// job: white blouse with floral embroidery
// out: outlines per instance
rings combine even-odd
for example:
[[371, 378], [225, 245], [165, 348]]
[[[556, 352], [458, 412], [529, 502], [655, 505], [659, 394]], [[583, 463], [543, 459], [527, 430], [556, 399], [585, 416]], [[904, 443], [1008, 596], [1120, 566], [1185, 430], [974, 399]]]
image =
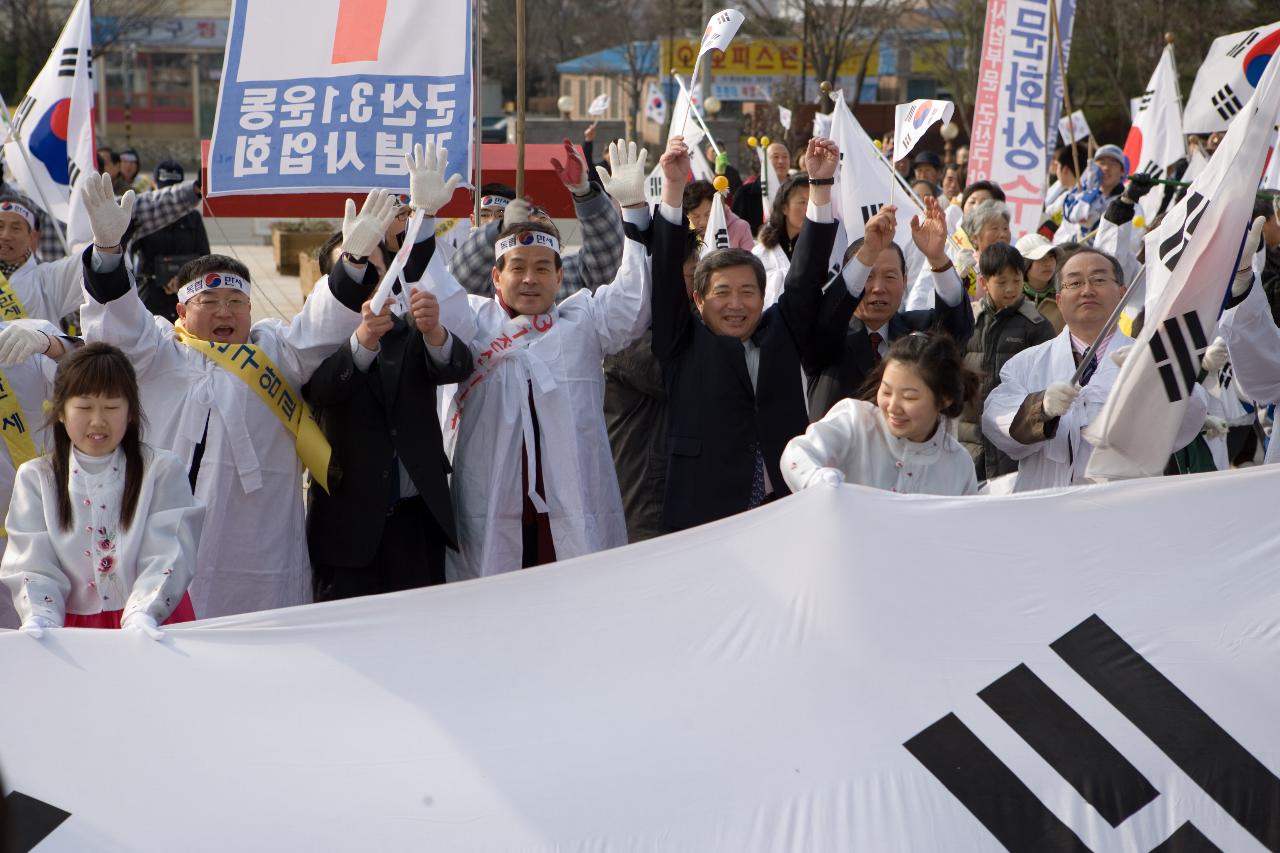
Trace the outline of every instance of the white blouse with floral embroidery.
[[192, 578], [205, 508], [193, 499], [186, 470], [174, 453], [143, 446], [144, 478], [134, 518], [126, 530], [118, 524], [125, 479], [125, 456], [119, 447], [109, 457], [87, 457], [75, 450], [70, 461], [69, 483], [73, 520], [69, 530], [60, 529], [51, 457], [42, 456], [19, 467], [6, 523], [10, 542], [0, 563], [0, 581], [8, 587], [23, 622], [37, 614], [60, 626], [66, 613], [84, 615], [123, 610], [122, 618], [141, 610], [161, 623], [174, 611]]

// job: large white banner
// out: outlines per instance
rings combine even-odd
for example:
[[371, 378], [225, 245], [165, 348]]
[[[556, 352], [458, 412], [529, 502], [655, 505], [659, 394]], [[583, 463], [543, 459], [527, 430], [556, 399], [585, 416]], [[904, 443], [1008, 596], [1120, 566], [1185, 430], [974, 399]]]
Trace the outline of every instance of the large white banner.
[[[627, 851], [773, 853], [828, 851], [1150, 851], [1156, 849], [1280, 850], [1280, 572], [1274, 513], [1280, 466], [1238, 472], [1136, 481], [1071, 491], [995, 498], [906, 497], [849, 486], [811, 490], [723, 522], [561, 564], [452, 586], [171, 627], [161, 644], [129, 632], [53, 630], [42, 640], [0, 633], [0, 675], [7, 717], [0, 729], [0, 762], [18, 819], [55, 808], [65, 815], [34, 853], [114, 851]], [[1213, 520], [1230, 519], [1230, 548]]]
[[[1138, 103], [1124, 148], [1132, 173], [1143, 172], [1153, 177], [1164, 177], [1165, 170], [1186, 155], [1176, 71], [1172, 46], [1166, 46], [1151, 78]], [[1141, 199], [1140, 205], [1147, 222], [1155, 221], [1163, 201], [1165, 186], [1160, 185]]]
[[979, 77], [970, 144], [969, 181], [993, 180], [1003, 188], [1012, 215], [1011, 228], [1014, 237], [1035, 231], [1039, 224], [1044, 198], [1046, 167], [1045, 87], [1051, 51], [1049, 0], [989, 0], [979, 70]]
[[416, 144], [434, 144], [449, 151], [449, 173], [470, 174], [471, 92], [471, 0], [234, 0], [209, 164], [209, 194], [366, 190], [376, 186], [401, 191], [408, 183], [404, 154]]

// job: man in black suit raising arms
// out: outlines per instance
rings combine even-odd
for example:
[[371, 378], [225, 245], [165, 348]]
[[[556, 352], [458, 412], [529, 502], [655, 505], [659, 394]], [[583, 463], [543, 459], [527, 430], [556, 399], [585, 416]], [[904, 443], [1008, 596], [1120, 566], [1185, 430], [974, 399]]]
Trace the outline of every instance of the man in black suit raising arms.
[[682, 529], [732, 515], [789, 492], [778, 469], [781, 453], [788, 440], [804, 432], [808, 423], [800, 368], [821, 369], [811, 354], [818, 349], [838, 349], [840, 342], [817, 348], [813, 338], [836, 229], [830, 209], [831, 188], [840, 153], [832, 141], [818, 138], [809, 142], [806, 163], [811, 189], [807, 218], [799, 234], [783, 292], [776, 305], [762, 311], [766, 276], [760, 261], [747, 251], [721, 248], [700, 259], [694, 274], [693, 314], [683, 276], [687, 225], [681, 201], [690, 169], [688, 150], [680, 137], [674, 137], [661, 160], [664, 175], [662, 204], [653, 224], [652, 346], [663, 371], [670, 409], [668, 444], [670, 455], [662, 522], [670, 529]]

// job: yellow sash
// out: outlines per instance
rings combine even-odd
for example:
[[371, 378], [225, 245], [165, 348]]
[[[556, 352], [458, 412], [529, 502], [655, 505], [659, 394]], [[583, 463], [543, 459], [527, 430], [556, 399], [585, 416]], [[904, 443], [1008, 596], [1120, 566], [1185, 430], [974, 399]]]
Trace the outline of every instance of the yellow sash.
[[255, 345], [210, 342], [191, 335], [179, 323], [174, 326], [178, 340], [205, 356], [241, 380], [256, 393], [294, 437], [296, 453], [321, 487], [328, 491], [327, 479], [332, 450], [318, 425], [314, 411], [288, 383], [270, 359]]
[[24, 307], [14, 291], [6, 276], [0, 273], [0, 319], [8, 321], [28, 318]]
[[[17, 396], [12, 390], [6, 376], [0, 371], [0, 432], [15, 469], [38, 455], [29, 427], [26, 423]], [[0, 537], [7, 537], [7, 531], [0, 525]]]

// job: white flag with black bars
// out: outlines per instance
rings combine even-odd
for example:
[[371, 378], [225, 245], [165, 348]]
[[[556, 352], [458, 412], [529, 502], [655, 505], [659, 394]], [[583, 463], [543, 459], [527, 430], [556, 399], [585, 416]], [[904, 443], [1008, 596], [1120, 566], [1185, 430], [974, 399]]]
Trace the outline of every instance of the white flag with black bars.
[[1271, 24], [1220, 37], [1214, 40], [1203, 63], [1198, 71], [1184, 110], [1184, 128], [1187, 133], [1205, 134], [1223, 130], [1248, 102], [1260, 80], [1271, 56], [1280, 48], [1280, 21]]
[[727, 9], [716, 13], [710, 19], [704, 32], [699, 50], [698, 59], [711, 50], [716, 49], [725, 51], [745, 19], [742, 13], [734, 9]]
[[608, 93], [602, 93], [594, 99], [588, 108], [588, 115], [594, 117], [603, 117], [608, 110], [610, 102], [610, 97]]
[[[1142, 172], [1154, 177], [1163, 177], [1166, 169], [1186, 155], [1178, 95], [1176, 71], [1171, 46], [1166, 46], [1145, 91], [1139, 99], [1138, 107], [1124, 147], [1124, 153], [1128, 158], [1131, 172]], [[1149, 223], [1158, 212], [1163, 196], [1164, 186], [1160, 185], [1141, 199], [1143, 213]]]
[[710, 211], [703, 235], [703, 240], [699, 256], [701, 258], [716, 250], [729, 248], [729, 243], [723, 197], [721, 193], [717, 192], [712, 196]]
[[1200, 360], [1213, 338], [1251, 221], [1255, 197], [1280, 107], [1280, 62], [1267, 68], [1250, 103], [1230, 127], [1207, 166], [1187, 190], [1185, 197], [1168, 211], [1158, 230], [1146, 237], [1147, 307], [1143, 330], [1120, 371], [1104, 407], [1085, 433], [1095, 448], [1086, 475], [1097, 480], [1162, 474], [1175, 440], [1200, 370]]
[[949, 122], [954, 110], [954, 104], [950, 101], [919, 99], [906, 104], [898, 104], [895, 110], [895, 129], [893, 159], [897, 162], [908, 156], [932, 125], [939, 122]]
[[767, 156], [767, 147], [763, 141], [755, 148], [759, 164], [759, 173], [765, 212], [770, 211], [780, 183], [786, 176], [776, 176]]
[[1065, 144], [1070, 144], [1088, 139], [1092, 133], [1083, 111], [1077, 110], [1061, 118], [1058, 123], [1059, 134]]
[[5, 147], [5, 164], [18, 186], [29, 196], [60, 221], [69, 222], [68, 237], [71, 243], [90, 241], [92, 237], [82, 206], [77, 203], [78, 213], [73, 213], [72, 191], [81, 173], [95, 171], [96, 158], [92, 120], [94, 101], [91, 25], [91, 14], [88, 0], [78, 0], [46, 64], [37, 76], [15, 112], [12, 124], [13, 138]]
[[833, 199], [834, 211], [850, 242], [863, 237], [866, 221], [892, 199], [898, 208], [896, 243], [905, 249], [912, 244], [910, 222], [913, 216], [924, 213], [904, 187], [892, 187], [896, 178], [891, 167], [849, 109], [839, 91], [834, 96], [834, 109], [831, 115], [831, 137], [841, 151], [841, 162], [837, 170]]

